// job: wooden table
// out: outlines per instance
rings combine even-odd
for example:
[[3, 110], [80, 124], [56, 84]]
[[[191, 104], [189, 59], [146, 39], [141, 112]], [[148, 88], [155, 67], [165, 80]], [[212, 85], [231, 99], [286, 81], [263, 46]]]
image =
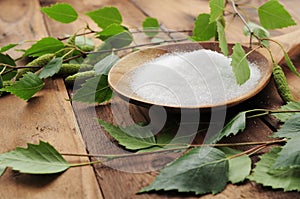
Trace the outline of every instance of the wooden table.
[[[116, 116], [125, 123], [130, 120], [122, 115], [126, 110], [118, 100], [114, 101], [120, 109], [118, 114], [112, 113], [110, 104], [104, 105], [90, 105], [65, 101], [70, 97], [62, 79], [46, 80], [46, 87], [33, 98], [27, 102], [10, 95], [0, 98], [0, 132], [1, 140], [0, 153], [13, 149], [17, 146], [26, 146], [26, 143], [36, 143], [40, 140], [46, 141], [50, 143], [62, 153], [94, 153], [109, 154], [121, 151], [111, 140], [94, 118], [100, 118], [111, 123]], [[157, 17], [162, 25], [162, 30], [188, 30], [192, 29], [195, 18], [199, 13], [209, 12], [207, 1], [203, 0], [154, 0], [150, 1], [142, 0], [87, 0], [81, 1], [61, 0], [32, 0], [28, 1], [16, 0], [0, 0], [0, 45], [39, 39], [46, 36], [61, 37], [75, 32], [79, 27], [83, 27], [86, 21], [93, 24], [83, 13], [108, 5], [117, 7], [123, 15], [123, 23], [132, 29], [139, 28], [146, 16]], [[108, 199], [121, 198], [199, 198], [190, 195], [180, 194], [173, 192], [135, 195], [141, 188], [152, 182], [156, 174], [155, 170], [171, 160], [174, 155], [163, 155], [159, 156], [147, 156], [143, 158], [118, 161], [106, 164], [73, 168], [59, 175], [28, 175], [8, 170], [0, 179], [0, 199], [25, 198], [104, 198]], [[300, 198], [299, 194], [295, 192], [284, 193], [280, 190], [273, 190], [251, 182], [246, 182], [238, 185], [228, 185], [222, 193], [215, 195], [205, 195], [200, 198]], [[258, 119], [250, 119], [245, 131], [237, 136], [225, 141], [258, 141], [267, 139], [277, 125], [277, 121], [270, 117]], [[228, 114], [234, 114], [241, 110], [253, 107], [260, 108], [276, 108], [284, 104], [275, 89], [273, 79], [260, 94], [240, 105], [228, 110]], [[72, 5], [80, 14], [80, 20], [67, 25], [60, 24], [44, 16], [39, 10], [41, 6], [47, 6], [56, 2], [66, 2]], [[246, 40], [241, 34], [241, 21], [236, 19], [228, 28], [228, 40], [234, 42]], [[296, 100], [300, 100], [300, 81], [286, 69], [289, 84]], [[282, 2], [295, 18], [300, 24], [299, 8], [300, 4], [299, 0], [287, 0]], [[135, 120], [143, 120], [149, 116], [144, 113], [148, 110], [135, 106], [131, 106], [132, 114]], [[275, 36], [282, 35], [298, 29], [300, 25], [271, 33]], [[149, 42], [149, 39], [141, 34], [135, 34], [135, 39], [138, 44]], [[75, 158], [65, 157], [69, 162], [83, 162], [89, 160], [86, 158]], [[168, 39], [183, 37], [179, 34], [160, 34]], [[300, 56], [294, 56], [296, 66], [300, 68]], [[261, 0], [254, 0], [254, 4], [265, 2]], [[25, 48], [31, 44], [25, 43], [21, 46]], [[11, 52], [16, 57], [20, 54], [17, 52]], [[250, 8], [248, 13], [254, 12]], [[91, 26], [96, 29], [96, 25]]]

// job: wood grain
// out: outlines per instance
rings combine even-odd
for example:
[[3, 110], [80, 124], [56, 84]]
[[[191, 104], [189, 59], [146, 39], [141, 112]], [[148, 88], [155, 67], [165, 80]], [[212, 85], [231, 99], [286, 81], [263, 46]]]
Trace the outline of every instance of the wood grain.
[[[26, 142], [36, 143], [41, 139], [54, 145], [60, 152], [85, 153], [84, 142], [89, 154], [105, 154], [130, 153], [117, 145], [103, 129], [96, 120], [99, 119], [116, 124], [127, 125], [139, 121], [150, 121], [149, 111], [144, 108], [128, 104], [116, 97], [110, 103], [103, 105], [89, 105], [76, 102], [71, 103], [78, 123], [77, 127], [69, 102], [64, 100], [68, 97], [62, 79], [46, 81], [46, 88], [39, 92], [29, 103], [12, 96], [7, 96], [0, 99], [0, 126], [1, 124], [0, 135], [3, 139], [0, 152], [6, 151], [19, 146], [25, 146]], [[119, 159], [94, 166], [94, 174], [91, 167], [73, 168], [60, 175], [37, 176], [21, 174], [9, 170], [0, 179], [1, 187], [0, 198], [117, 198], [216, 198], [220, 199], [243, 198], [260, 198], [264, 199], [275, 198], [299, 198], [299, 194], [295, 192], [285, 193], [280, 190], [273, 190], [248, 181], [237, 185], [228, 185], [222, 193], [215, 195], [194, 196], [173, 191], [135, 195], [135, 193], [152, 182], [157, 174], [157, 170], [178, 156], [178, 153], [170, 153]], [[49, 35], [56, 37], [63, 37], [67, 34], [72, 34], [79, 29], [85, 26], [85, 22], [89, 23], [93, 29], [100, 30], [84, 13], [105, 6], [116, 6], [123, 15], [124, 24], [133, 29], [140, 28], [144, 18], [149, 16], [158, 18], [162, 25], [162, 30], [175, 30], [192, 29], [194, 20], [199, 13], [209, 12], [208, 1], [158, 0], [149, 1], [143, 0], [126, 0], [122, 1], [112, 0], [93, 1], [49, 0], [32, 1], [2, 0], [0, 6], [4, 10], [0, 14], [0, 45], [12, 42], [21, 42], [28, 39], [37, 39]], [[247, 130], [235, 137], [226, 138], [221, 142], [261, 141], [267, 140], [272, 131], [279, 124], [266, 118], [249, 120]], [[265, 89], [253, 98], [236, 107], [229, 109], [227, 113], [231, 117], [239, 111], [251, 108], [277, 108], [283, 103], [275, 88], [272, 80]], [[39, 12], [40, 5], [47, 6], [57, 2], [68, 2], [80, 13], [80, 19], [70, 24], [60, 24], [48, 18]], [[247, 41], [245, 37], [241, 36], [241, 21], [234, 18], [227, 27], [229, 41]], [[300, 100], [299, 91], [299, 80], [287, 70], [285, 70], [295, 98]], [[299, 1], [292, 0], [283, 2], [294, 14], [298, 12], [295, 5], [300, 5]], [[134, 35], [136, 44], [146, 43], [151, 40], [140, 33]], [[159, 130], [161, 121], [159, 115], [152, 115], [153, 127]], [[87, 158], [66, 158], [71, 162], [80, 162], [87, 161]], [[279, 35], [298, 28], [292, 27], [272, 34]], [[206, 134], [199, 134], [196, 138], [195, 143], [201, 143]], [[177, 122], [176, 117], [168, 119], [171, 124]], [[266, 1], [256, 0], [252, 3], [256, 5]], [[171, 39], [172, 35], [163, 34], [162, 37]], [[247, 13], [253, 13], [254, 9], [246, 8]], [[296, 60], [296, 65], [299, 70], [300, 62]], [[296, 14], [296, 20], [300, 21], [300, 17]], [[255, 156], [252, 160], [256, 161], [259, 157]], [[12, 8], [15, 14], [10, 16]], [[12, 52], [16, 57], [19, 53]], [[205, 120], [209, 120], [209, 116], [206, 116]], [[24, 47], [30, 45], [24, 43]]]
[[[0, 124], [1, 126], [0, 135], [3, 140], [0, 149], [3, 152], [14, 149], [17, 146], [25, 146], [26, 143], [36, 143], [40, 140], [46, 141], [55, 147], [58, 151], [68, 153], [86, 153], [85, 148], [74, 117], [70, 104], [64, 100], [68, 97], [62, 80], [60, 79], [54, 81], [50, 80], [46, 82], [46, 87], [28, 102], [26, 102], [14, 96], [10, 95], [1, 98], [0, 108], [2, 113], [6, 113], [0, 115]], [[101, 198], [101, 194], [98, 186], [91, 166], [84, 167], [72, 168], [60, 175], [33, 176], [19, 173], [8, 170], [0, 179], [2, 189], [0, 191], [0, 198], [60, 198], [63, 196], [67, 198]], [[88, 158], [70, 158], [66, 157], [67, 161], [74, 163], [87, 162]]]
[[[85, 149], [70, 103], [65, 100], [69, 97], [62, 79], [48, 80], [44, 89], [27, 102], [11, 95], [1, 97], [0, 102], [0, 121], [1, 153], [14, 149], [18, 146], [26, 147], [26, 143], [37, 143], [41, 140], [46, 141], [55, 147], [58, 151], [68, 153], [86, 153]], [[27, 175], [12, 171], [8, 169], [3, 176], [0, 177], [1, 188], [0, 193], [0, 198], [6, 199], [15, 198], [98, 198], [102, 198], [101, 192], [97, 183], [92, 166], [73, 168], [61, 174], [55, 175]], [[15, 0], [5, 1], [0, 1], [1, 11], [0, 17], [1, 45], [11, 43], [22, 42], [26, 40], [36, 40], [41, 38], [47, 36], [46, 30], [42, 16], [39, 10], [40, 6], [38, 1], [21, 1]], [[72, 163], [88, 162], [88, 158], [70, 158], [65, 158]], [[11, 54], [16, 57], [20, 55], [11, 50]], [[29, 43], [19, 47], [28, 47]]]
[[[37, 40], [43, 37], [47, 36], [47, 34], [41, 14], [39, 10], [39, 5], [38, 1], [22, 1], [21, 3], [17, 0], [4, 0], [0, 2], [1, 11], [0, 14], [0, 41], [1, 45], [12, 43], [20, 43], [19, 49], [25, 48], [30, 46], [33, 43], [27, 41]], [[16, 57], [22, 54], [10, 49], [9, 53], [11, 56]]]
[[118, 8], [123, 18], [123, 24], [128, 27], [132, 29], [136, 28], [136, 27], [140, 28], [143, 20], [144, 20], [145, 16], [139, 11], [127, 0], [117, 1], [119, 0], [103, 0], [99, 1], [87, 0], [83, 1], [61, 0], [54, 1], [52, 0], [41, 0], [41, 5], [48, 6], [57, 2], [64, 2], [69, 4], [73, 6], [79, 14], [78, 19], [70, 24], [62, 24], [58, 23], [53, 20], [46, 17], [45, 18], [47, 30], [48, 30], [50, 35], [56, 37], [65, 37], [67, 34], [72, 35], [77, 31], [83, 29], [88, 24], [93, 29], [97, 31], [101, 30], [89, 17], [84, 14], [87, 12], [92, 11], [101, 8], [105, 6], [113, 6]]

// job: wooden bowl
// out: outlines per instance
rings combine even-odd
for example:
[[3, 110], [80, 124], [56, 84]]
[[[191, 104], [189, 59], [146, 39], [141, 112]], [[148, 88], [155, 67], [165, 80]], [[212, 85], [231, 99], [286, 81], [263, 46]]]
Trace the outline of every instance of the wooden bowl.
[[[222, 103], [194, 106], [180, 106], [164, 104], [154, 103], [150, 101], [146, 100], [135, 94], [131, 87], [133, 71], [146, 62], [163, 55], [167, 53], [178, 52], [185, 52], [197, 50], [202, 49], [209, 49], [214, 51], [221, 52], [218, 43], [214, 42], [190, 42], [188, 43], [182, 43], [163, 45], [152, 47], [135, 52], [130, 54], [126, 56], [120, 60], [113, 66], [108, 75], [108, 81], [111, 88], [122, 98], [132, 103], [146, 107], [153, 105], [163, 106], [167, 109], [175, 110], [182, 109], [198, 109], [207, 110], [215, 107], [228, 106], [228, 107], [236, 105], [252, 97], [262, 90], [267, 84], [270, 79], [272, 72], [272, 66], [268, 60], [261, 54], [257, 52], [253, 52], [247, 57], [249, 61], [257, 64], [259, 68], [261, 73], [261, 77], [258, 82], [254, 89], [238, 97]], [[229, 56], [232, 52], [232, 48], [234, 44], [229, 44]], [[251, 49], [243, 47], [246, 52], [249, 52]]]

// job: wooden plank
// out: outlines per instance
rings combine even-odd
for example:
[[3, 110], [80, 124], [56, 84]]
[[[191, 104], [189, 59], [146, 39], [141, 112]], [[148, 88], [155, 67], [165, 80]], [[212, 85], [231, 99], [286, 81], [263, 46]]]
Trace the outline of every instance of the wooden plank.
[[[294, 97], [296, 101], [300, 101], [300, 91], [299, 93], [300, 87], [300, 78], [295, 75], [290, 71], [286, 65], [285, 64], [283, 68], [285, 73], [285, 74], [287, 78], [288, 83], [291, 90], [292, 94]], [[298, 72], [300, 73], [300, 53], [298, 53], [298, 56], [294, 57], [293, 62]]]
[[[3, 140], [0, 149], [0, 153], [13, 149], [17, 146], [25, 146], [26, 143], [36, 143], [40, 140], [46, 141], [53, 145], [59, 152], [74, 153], [86, 153], [72, 110], [69, 103], [64, 100], [68, 97], [62, 80], [47, 81], [46, 87], [28, 102], [26, 102], [12, 95], [5, 96], [0, 99], [0, 110], [1, 108], [0, 122], [1, 128], [0, 135]], [[98, 186], [91, 166], [84, 167], [72, 168], [60, 175], [48, 175], [33, 176], [22, 174], [8, 170], [0, 179], [2, 189], [0, 191], [0, 198], [61, 198], [62, 196], [66, 198], [101, 198], [101, 194]], [[87, 162], [89, 158], [65, 158], [70, 162]]]
[[[140, 163], [132, 160], [129, 163], [125, 160], [118, 163], [123, 167], [110, 169], [117, 165], [97, 166], [96, 171], [99, 176], [99, 181], [105, 197], [108, 198], [115, 198], [121, 195], [125, 198], [197, 198], [186, 194], [179, 194], [175, 192], [135, 195], [138, 190], [148, 184], [154, 179], [155, 173], [151, 172], [144, 174], [134, 174], [132, 170], [128, 173], [117, 171], [122, 169], [128, 172], [130, 163], [134, 162], [134, 168], [139, 168], [138, 165], [142, 163], [148, 166], [154, 159], [147, 157], [139, 159]], [[89, 149], [102, 154], [125, 152], [117, 147], [98, 124], [94, 118], [100, 118], [111, 123], [115, 119], [123, 121], [125, 123], [130, 122], [124, 113], [125, 106], [120, 102], [113, 101], [113, 103], [119, 103], [119, 112], [115, 116], [111, 111], [110, 105], [92, 106], [87, 107], [83, 104], [79, 103], [73, 103], [74, 108], [85, 140]], [[198, 13], [197, 9], [207, 9], [207, 2], [205, 2], [206, 7], [201, 6], [197, 7], [192, 4], [188, 4], [182, 1], [152, 1], [150, 5], [147, 1], [133, 1], [138, 8], [144, 13], [149, 16], [156, 17], [168, 28], [173, 29], [183, 29], [190, 28], [196, 15], [190, 13]], [[264, 188], [254, 183], [245, 183], [239, 186], [233, 185], [228, 185], [224, 191], [220, 194], [215, 196], [206, 194], [203, 198], [247, 198], [251, 197], [260, 198], [284, 198], [297, 196], [297, 193], [285, 193]], [[270, 135], [271, 131], [261, 120], [253, 120], [249, 123], [248, 130], [233, 139], [228, 139], [223, 141], [239, 142], [244, 141], [261, 141], [266, 139]], [[138, 109], [134, 107], [132, 113], [136, 118], [143, 117], [145, 113], [140, 113]], [[248, 108], [251, 102], [244, 103]], [[167, 156], [165, 159], [172, 158]], [[118, 186], [112, 186], [117, 183]], [[127, 8], [122, 9], [127, 11]], [[259, 129], [259, 134], [256, 130]], [[130, 12], [136, 12], [132, 10]]]
[[123, 17], [123, 24], [129, 28], [133, 29], [137, 27], [140, 28], [139, 24], [141, 25], [145, 17], [141, 12], [135, 12], [136, 8], [127, 0], [123, 1], [113, 0], [106, 0], [96, 1], [90, 0], [80, 1], [64, 0], [50, 1], [44, 0], [40, 0], [42, 6], [47, 6], [56, 2], [64, 2], [69, 4], [73, 6], [79, 14], [78, 19], [70, 24], [62, 24], [54, 21], [46, 17], [45, 20], [47, 25], [47, 29], [50, 35], [56, 37], [63, 37], [67, 35], [67, 34], [71, 35], [80, 29], [85, 28], [86, 24], [89, 24], [90, 27], [95, 30], [100, 31], [100, 29], [89, 17], [85, 15], [86, 12], [95, 10], [105, 6], [113, 6], [119, 9], [120, 12]]
[[[95, 169], [98, 175], [98, 180], [105, 198], [197, 198], [186, 194], [179, 194], [175, 192], [135, 195], [137, 191], [151, 182], [156, 174], [153, 170], [156, 170], [175, 156], [169, 155], [161, 156], [151, 156], [132, 159], [125, 159], [95, 166]], [[188, 3], [181, 1], [153, 1], [150, 3], [147, 1], [137, 0], [133, 1], [139, 10], [127, 1], [112, 1], [90, 2], [84, 6], [80, 3], [68, 1], [76, 8], [82, 8], [81, 12], [86, 11], [86, 5], [94, 5], [89, 8], [98, 8], [99, 5], [103, 6], [110, 5], [118, 7], [124, 16], [124, 20], [129, 27], [139, 27], [143, 18], [147, 16], [157, 17], [167, 29], [190, 29], [196, 16], [200, 13], [208, 10], [207, 1], [194, 1]], [[113, 103], [117, 103], [119, 110], [117, 115], [111, 112], [111, 105], [95, 105], [88, 106], [84, 104], [74, 102], [73, 107], [80, 126], [81, 131], [90, 153], [110, 154], [127, 152], [117, 146], [98, 124], [95, 118], [99, 118], [109, 122], [114, 122], [114, 118], [126, 123], [131, 123], [130, 118], [125, 116], [126, 108], [121, 102], [114, 101]], [[252, 197], [267, 198], [278, 198], [297, 197], [298, 193], [285, 193], [264, 188], [254, 183], [246, 183], [238, 186], [234, 185], [228, 185], [226, 189], [220, 194], [215, 196], [206, 194], [203, 198], [248, 198]], [[228, 139], [223, 141], [254, 141], [264, 140], [272, 131], [260, 120], [253, 120], [250, 124], [246, 131], [234, 140]], [[48, 28], [53, 35], [58, 36], [66, 32], [60, 26], [55, 27], [51, 21], [47, 21]], [[133, 106], [132, 111], [133, 117], [137, 120], [145, 120], [145, 111]], [[236, 26], [230, 25], [232, 33], [238, 29]], [[232, 34], [230, 38], [236, 40], [236, 34]], [[253, 101], [249, 101], [240, 106], [251, 104]], [[138, 41], [144, 43], [144, 37]], [[152, 172], [143, 173], [146, 171], [150, 171], [152, 166]], [[257, 133], [257, 129], [260, 129], [260, 133]], [[199, 3], [197, 7], [195, 3]], [[135, 173], [138, 171], [142, 173]]]
[[[202, 13], [208, 13], [210, 12], [207, 0], [200, 0], [202, 1], [192, 0], [188, 1], [180, 0], [172, 1], [174, 0], [164, 0], [163, 3], [161, 1], [155, 0], [150, 3], [146, 0], [132, 0], [133, 3], [143, 11], [146, 15], [150, 16], [155, 17], [166, 27], [171, 30], [189, 30], [193, 29], [194, 25], [194, 21], [197, 16]], [[248, 43], [250, 38], [244, 36], [242, 28], [244, 25], [241, 20], [237, 17], [233, 18], [230, 14], [230, 16], [226, 17], [227, 24], [226, 29], [226, 34], [228, 42], [243, 42]], [[259, 21], [257, 17], [252, 17], [257, 15], [257, 8], [268, 0], [251, 0], [253, 1], [241, 2], [239, 7], [242, 14], [248, 13], [245, 16], [247, 19], [249, 16], [251, 21], [255, 22]], [[300, 18], [295, 8], [300, 6], [300, 2], [296, 0], [290, 0], [286, 1], [281, 1], [288, 11], [290, 11], [296, 21], [300, 22]], [[291, 32], [299, 29], [299, 24], [298, 25], [280, 30], [272, 31], [271, 30], [272, 36], [280, 35], [282, 34]], [[243, 4], [248, 4], [244, 7]], [[230, 1], [227, 3], [230, 4]]]
[[[0, 131], [0, 135], [2, 139], [0, 150], [1, 153], [14, 149], [17, 146], [25, 146], [26, 143], [38, 143], [39, 140], [47, 141], [61, 152], [70, 153], [86, 153], [86, 152], [70, 103], [65, 100], [68, 96], [63, 82], [60, 78], [56, 80], [48, 80], [44, 89], [27, 102], [11, 95], [8, 95], [0, 98], [0, 123], [1, 127]], [[0, 177], [1, 188], [0, 193], [0, 198], [86, 198], [102, 198], [93, 170], [91, 166], [69, 169], [61, 175], [27, 175], [12, 171], [9, 168], [4, 175]], [[25, 40], [36, 40], [47, 35], [42, 16], [39, 10], [39, 1], [25, 1], [21, 3], [18, 0], [0, 1], [0, 6], [2, 9], [0, 16], [1, 45], [5, 45], [9, 43], [23, 42]], [[68, 156], [67, 160], [74, 163], [86, 162], [89, 158], [69, 158]], [[12, 51], [10, 52], [16, 57], [20, 55]], [[27, 47], [31, 44], [26, 44], [21, 47]]]
[[[95, 119], [98, 113], [102, 113], [100, 118], [111, 122], [112, 120], [110, 108], [109, 106], [102, 106], [98, 107], [90, 106], [74, 102], [73, 105], [85, 141], [89, 152], [93, 154], [97, 153], [106, 154], [125, 152], [119, 148], [108, 138]], [[105, 198], [116, 198], [121, 193], [124, 197], [126, 194], [130, 198], [141, 188], [140, 185], [141, 180], [146, 180], [148, 184], [152, 178], [147, 178], [147, 174], [140, 175], [136, 176], [131, 173], [120, 172], [110, 169], [104, 169], [101, 165], [96, 170], [101, 188]], [[84, 7], [81, 3], [70, 2], [75, 8], [80, 10], [81, 13], [104, 6], [111, 5], [119, 7], [124, 17], [124, 22], [129, 19], [134, 22], [133, 24], [141, 24], [141, 21], [146, 17], [140, 12], [130, 3], [122, 1], [122, 3], [118, 1], [109, 1], [109, 3], [102, 2], [96, 6], [94, 1], [86, 4], [87, 5], [94, 5], [89, 7]], [[110, 162], [109, 166], [113, 168], [118, 167], [118, 164], [122, 164], [122, 170], [127, 169], [131, 170], [135, 169], [144, 170], [150, 168], [145, 168], [145, 161], [131, 159], [130, 161], [126, 160], [126, 165], [123, 160], [122, 163], [118, 162]], [[66, 32], [59, 26], [59, 28], [55, 26], [53, 21], [46, 19], [48, 26], [48, 30], [54, 33], [55, 36], [60, 36]], [[132, 182], [130, 190], [125, 186], [115, 186], [116, 182], [122, 184], [129, 181]], [[152, 171], [154, 166], [157, 167], [161, 164], [155, 163], [149, 165]], [[144, 41], [144, 37], [139, 35], [137, 39]], [[77, 24], [75, 26], [80, 28], [80, 20]], [[165, 161], [170, 161], [170, 158], [164, 157]], [[129, 24], [129, 27], [135, 27]], [[143, 198], [149, 196], [140, 196]], [[126, 11], [130, 10], [130, 12]], [[135, 12], [131, 11], [135, 10]]]
[[[101, 165], [95, 167], [95, 171], [97, 172], [100, 185], [105, 198], [116, 198], [121, 195], [125, 198], [149, 198], [149, 194], [135, 195], [142, 187], [150, 183], [153, 179], [153, 172], [172, 160], [179, 155], [173, 154], [159, 154], [157, 155], [149, 155], [137, 157], [117, 159], [113, 161], [105, 162]], [[90, 153], [95, 154], [125, 154], [130, 152], [124, 150], [117, 146], [101, 127], [95, 118], [99, 118], [106, 121], [111, 122], [119, 117], [123, 122], [129, 122], [131, 118], [121, 118], [127, 115], [124, 103], [117, 104], [119, 111], [118, 113], [112, 114], [110, 105], [98, 106], [87, 106], [81, 103], [73, 102], [73, 107], [82, 133]], [[136, 120], [139, 116], [139, 122], [146, 119], [141, 118], [143, 114], [139, 113], [138, 108], [135, 106], [132, 113], [135, 114]]]
[[[20, 1], [14, 0], [4, 0], [0, 2], [1, 11], [0, 16], [0, 44], [3, 45], [11, 43], [20, 43], [21, 45], [17, 47], [20, 49], [28, 47], [33, 43], [25, 43], [31, 40], [36, 40], [42, 37], [47, 36], [47, 34], [41, 15], [39, 11], [39, 5], [37, 1], [23, 1], [21, 4]], [[15, 58], [21, 54], [15, 51], [11, 50], [8, 52]]]

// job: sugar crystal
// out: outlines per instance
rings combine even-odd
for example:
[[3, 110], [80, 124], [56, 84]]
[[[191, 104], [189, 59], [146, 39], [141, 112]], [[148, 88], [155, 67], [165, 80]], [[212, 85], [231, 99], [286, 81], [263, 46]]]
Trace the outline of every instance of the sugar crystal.
[[244, 84], [240, 85], [237, 84], [231, 65], [231, 58], [227, 57], [220, 53], [210, 50], [202, 49], [189, 52], [183, 52], [167, 54], [154, 59], [138, 67], [133, 73], [131, 85], [131, 89], [140, 97], [155, 104], [162, 104], [172, 106], [199, 106], [213, 104], [224, 103], [229, 100], [236, 98], [252, 90], [256, 85], [261, 76], [260, 71], [257, 65], [253, 63], [249, 63], [250, 67], [250, 78]]

